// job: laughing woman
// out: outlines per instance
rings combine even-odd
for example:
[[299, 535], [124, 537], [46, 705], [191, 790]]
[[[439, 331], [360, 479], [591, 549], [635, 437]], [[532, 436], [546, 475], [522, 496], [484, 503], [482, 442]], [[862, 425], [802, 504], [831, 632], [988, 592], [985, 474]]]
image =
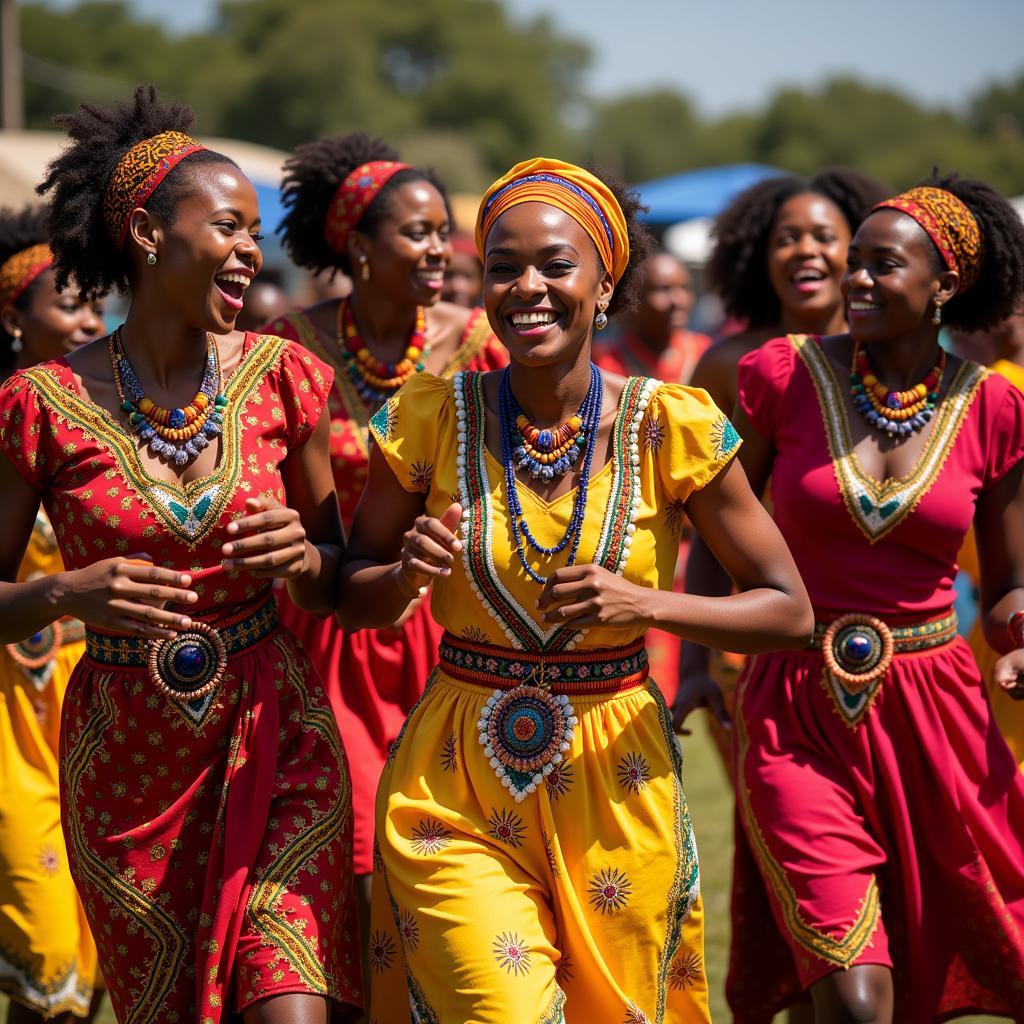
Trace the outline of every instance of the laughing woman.
[[[343, 536], [327, 457], [329, 369], [295, 344], [232, 330], [244, 287], [260, 269], [259, 214], [254, 187], [231, 161], [190, 139], [191, 112], [159, 103], [152, 89], [139, 88], [133, 102], [106, 109], [87, 106], [60, 119], [72, 138], [41, 187], [51, 198], [50, 230], [58, 288], [73, 278], [85, 297], [129, 287], [132, 300], [125, 323], [108, 337], [59, 359], [14, 374], [0, 390], [0, 480], [6, 518], [0, 552], [0, 640], [15, 641], [69, 615], [85, 621], [87, 650], [66, 687], [60, 749], [62, 809], [70, 866], [97, 941], [100, 962], [118, 1020], [164, 1024], [169, 1021], [322, 1022], [361, 1003], [350, 858], [351, 820], [348, 780], [339, 738], [321, 683], [292, 637], [278, 625], [271, 580], [282, 577], [299, 605], [326, 612], [332, 603]], [[53, 527], [66, 571], [34, 581], [13, 582], [41, 503]]]
[[[735, 464], [736, 434], [703, 392], [646, 378], [604, 375], [591, 362], [592, 329], [631, 297], [635, 265], [646, 255], [635, 199], [574, 165], [538, 158], [516, 166], [488, 190], [478, 219], [477, 244], [485, 266], [485, 304], [490, 323], [512, 357], [509, 370], [412, 379], [374, 418], [369, 481], [355, 519], [339, 614], [352, 628], [393, 619], [429, 584], [434, 615], [446, 627], [439, 668], [389, 757], [376, 803], [380, 882], [374, 886], [371, 1014], [381, 1021], [415, 1020], [505, 1022], [513, 1005], [519, 1021], [706, 1021], [707, 1001], [696, 850], [683, 795], [681, 763], [663, 700], [648, 673], [643, 633], [654, 624], [704, 642], [754, 651], [807, 642], [810, 609], [789, 554]], [[709, 600], [671, 593], [679, 517], [685, 511], [738, 580], [738, 595]]]

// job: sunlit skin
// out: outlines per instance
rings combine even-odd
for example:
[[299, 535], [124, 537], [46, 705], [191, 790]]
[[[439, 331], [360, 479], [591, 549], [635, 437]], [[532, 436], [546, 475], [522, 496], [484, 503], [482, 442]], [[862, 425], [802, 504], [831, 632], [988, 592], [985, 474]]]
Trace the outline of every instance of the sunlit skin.
[[51, 268], [38, 276], [29, 289], [27, 308], [21, 309], [9, 306], [0, 311], [0, 322], [10, 335], [19, 335], [22, 347], [16, 358], [16, 368], [20, 369], [67, 355], [101, 335], [104, 329], [102, 317], [104, 304], [101, 300], [83, 302], [74, 286], [60, 291], [56, 290], [54, 272]]
[[630, 316], [629, 324], [635, 337], [655, 353], [663, 352], [668, 346], [674, 333], [685, 330], [695, 302], [695, 296], [689, 270], [671, 254], [660, 253], [648, 258], [641, 267], [642, 283], [637, 309]]

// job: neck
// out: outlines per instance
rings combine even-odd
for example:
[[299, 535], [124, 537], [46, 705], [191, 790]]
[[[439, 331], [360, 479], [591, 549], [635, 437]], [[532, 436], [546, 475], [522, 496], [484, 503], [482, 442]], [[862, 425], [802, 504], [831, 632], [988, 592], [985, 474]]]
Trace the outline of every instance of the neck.
[[591, 350], [589, 339], [575, 360], [538, 367], [530, 367], [512, 360], [509, 367], [511, 388], [514, 396], [528, 418], [534, 425], [543, 428], [559, 425], [576, 414], [586, 395], [591, 383]]
[[808, 310], [791, 310], [783, 309], [780, 324], [783, 333], [826, 335], [845, 333], [847, 326], [843, 304], [832, 309], [820, 311]]
[[938, 362], [941, 350], [938, 340], [938, 329], [930, 324], [911, 334], [887, 341], [865, 345], [872, 370], [880, 381], [891, 390], [903, 390], [912, 387], [923, 380]]
[[121, 332], [122, 345], [140, 379], [164, 391], [178, 391], [185, 379], [191, 387], [198, 370], [204, 367], [208, 343], [208, 333], [189, 324], [173, 311], [147, 309], [144, 304], [133, 299]]
[[371, 285], [360, 282], [354, 289], [348, 300], [357, 328], [364, 343], [378, 356], [389, 359], [394, 356], [401, 357], [415, 328], [417, 307], [399, 306], [386, 295], [376, 291]]

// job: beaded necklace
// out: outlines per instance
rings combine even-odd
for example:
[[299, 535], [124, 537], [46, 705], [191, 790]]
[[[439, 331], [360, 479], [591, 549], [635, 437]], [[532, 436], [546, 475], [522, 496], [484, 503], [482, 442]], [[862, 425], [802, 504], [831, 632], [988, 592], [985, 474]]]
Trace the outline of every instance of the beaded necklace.
[[427, 350], [425, 343], [425, 312], [423, 307], [417, 307], [415, 325], [403, 358], [396, 363], [380, 360], [373, 356], [360, 333], [348, 300], [342, 298], [338, 312], [338, 342], [345, 367], [358, 393], [369, 408], [377, 409], [416, 373], [423, 371]]
[[938, 390], [946, 367], [946, 353], [941, 349], [938, 362], [922, 382], [905, 391], [890, 391], [880, 382], [870, 366], [866, 351], [859, 342], [855, 342], [850, 377], [851, 392], [856, 409], [873, 427], [890, 435], [904, 437], [921, 430], [931, 419], [938, 401]]
[[229, 401], [223, 391], [219, 353], [213, 335], [208, 335], [207, 354], [200, 390], [186, 407], [164, 408], [146, 397], [141, 384], [124, 350], [120, 327], [111, 336], [108, 345], [115, 386], [121, 410], [127, 414], [130, 426], [144, 443], [148, 443], [151, 452], [181, 467], [191, 462], [222, 430], [222, 414]]
[[587, 442], [582, 417], [579, 412], [563, 424], [553, 429], [540, 429], [533, 425], [522, 411], [513, 395], [511, 398], [515, 415], [515, 428], [512, 432], [513, 458], [519, 468], [529, 470], [532, 477], [549, 481], [568, 472], [578, 459]]
[[510, 382], [510, 370], [506, 368], [500, 381], [499, 410], [503, 461], [511, 527], [519, 559], [526, 573], [537, 583], [545, 585], [548, 579], [539, 575], [529, 564], [525, 548], [527, 544], [542, 556], [550, 557], [570, 547], [567, 565], [574, 565], [581, 537], [595, 444], [586, 442], [597, 438], [603, 398], [603, 382], [598, 368], [592, 363], [590, 385], [576, 417], [580, 420], [586, 450], [570, 519], [562, 538], [553, 546], [547, 547], [537, 541], [529, 527], [520, 501], [515, 471], [518, 464], [512, 446], [518, 406], [512, 394]]

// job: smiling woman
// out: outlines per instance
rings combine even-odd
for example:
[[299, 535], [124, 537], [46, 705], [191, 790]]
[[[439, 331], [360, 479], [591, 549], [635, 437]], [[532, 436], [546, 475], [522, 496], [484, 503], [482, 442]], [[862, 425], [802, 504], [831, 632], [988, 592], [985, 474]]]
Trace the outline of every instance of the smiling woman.
[[[107, 109], [88, 106], [60, 119], [72, 139], [39, 188], [50, 197], [50, 225], [57, 286], [73, 279], [87, 298], [124, 285], [131, 291], [127, 321], [108, 338], [12, 376], [0, 391], [0, 480], [9, 524], [0, 547], [0, 638], [14, 642], [69, 614], [85, 622], [86, 649], [67, 686], [60, 753], [62, 809], [71, 870], [97, 938], [100, 964], [118, 1020], [220, 1020], [326, 1022], [331, 1011], [351, 1016], [362, 1001], [355, 949], [352, 877], [345, 860], [352, 836], [349, 785], [339, 738], [319, 679], [290, 634], [278, 625], [271, 580], [283, 578], [299, 606], [328, 610], [344, 539], [327, 458], [329, 369], [296, 344], [233, 330], [242, 293], [261, 266], [258, 204], [253, 186], [229, 159], [205, 150], [188, 135], [192, 113], [160, 102], [151, 88], [139, 88], [132, 102]], [[19, 561], [41, 502], [49, 514], [66, 571], [15, 584]]]

